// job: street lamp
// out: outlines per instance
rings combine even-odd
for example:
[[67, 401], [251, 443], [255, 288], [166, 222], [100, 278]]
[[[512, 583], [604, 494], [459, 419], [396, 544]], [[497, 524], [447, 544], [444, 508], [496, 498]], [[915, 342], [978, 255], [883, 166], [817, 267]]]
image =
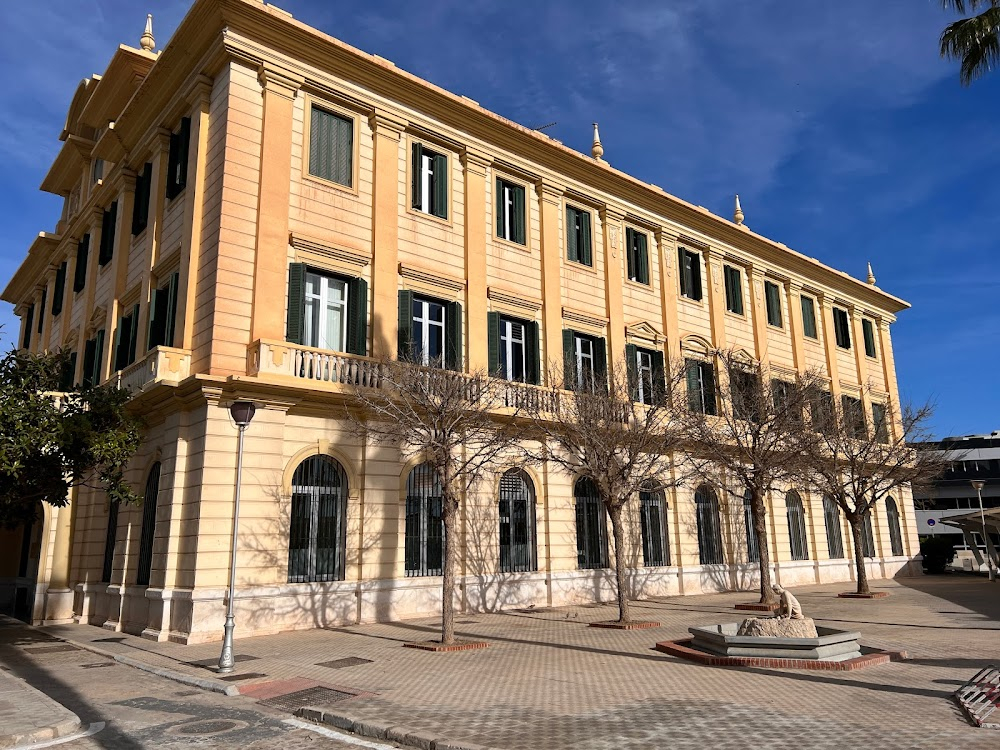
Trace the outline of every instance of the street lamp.
[[991, 557], [990, 555], [986, 524], [981, 492], [985, 484], [985, 480], [971, 480], [971, 484], [977, 492], [981, 517], [982, 530], [985, 554], [986, 556], [989, 581], [995, 581], [995, 575]]
[[222, 650], [218, 665], [218, 672], [223, 673], [232, 672], [235, 664], [233, 644], [234, 618], [234, 601], [237, 559], [238, 519], [239, 514], [244, 434], [254, 415], [256, 408], [254, 403], [247, 401], [235, 401], [229, 407], [230, 414], [238, 429], [237, 473], [236, 478], [234, 508], [232, 531], [230, 571], [228, 590], [228, 603]]

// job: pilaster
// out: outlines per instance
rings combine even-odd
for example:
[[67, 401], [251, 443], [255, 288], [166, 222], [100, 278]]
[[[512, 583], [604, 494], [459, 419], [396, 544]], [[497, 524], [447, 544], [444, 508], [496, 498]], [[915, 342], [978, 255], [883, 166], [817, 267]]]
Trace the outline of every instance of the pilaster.
[[606, 205], [600, 212], [603, 235], [605, 282], [606, 315], [608, 319], [608, 338], [607, 347], [609, 363], [609, 372], [613, 374], [616, 367], [624, 361], [625, 341], [625, 330], [622, 295], [623, 281], [624, 228], [622, 223], [626, 214], [623, 210]]
[[543, 304], [542, 309], [545, 347], [543, 364], [544, 384], [549, 385], [550, 369], [554, 368], [556, 372], [562, 372], [562, 314], [561, 291], [562, 235], [561, 231], [564, 187], [547, 181], [539, 181], [536, 188], [540, 204], [541, 226], [541, 259]]
[[372, 225], [373, 251], [372, 284], [373, 289], [372, 338], [372, 356], [395, 358], [398, 345], [398, 266], [399, 186], [399, 144], [407, 122], [377, 109], [370, 119], [374, 143]]
[[894, 436], [898, 438], [902, 433], [901, 406], [895, 367], [893, 350], [890, 333], [890, 321], [881, 317], [876, 319], [876, 328], [878, 332], [878, 344], [880, 348], [880, 357], [891, 407], [891, 416], [893, 424]]
[[121, 298], [126, 291], [129, 252], [131, 245], [130, 221], [134, 208], [136, 173], [130, 170], [122, 169], [122, 187], [117, 199], [118, 203], [114, 240], [115, 240], [110, 272], [113, 280], [113, 289], [107, 311], [106, 323], [105, 348], [102, 358], [101, 377], [102, 381], [111, 375], [113, 363], [111, 361], [114, 351], [115, 332], [121, 313]]
[[726, 348], [725, 316], [726, 304], [725, 293], [723, 281], [723, 256], [719, 251], [713, 248], [708, 248], [704, 253], [706, 269], [710, 322], [713, 346], [721, 350]]
[[[140, 345], [137, 349], [137, 356], [148, 348], [148, 327], [150, 312], [151, 289], [158, 279], [154, 281], [151, 271], [159, 256], [165, 198], [166, 174], [169, 155], [169, 131], [162, 127], [156, 135], [151, 156], [152, 171], [149, 198], [149, 208], [146, 232], [149, 239], [144, 248], [142, 287], [140, 293], [140, 300], [144, 303], [140, 307], [138, 329]], [[201, 184], [202, 180], [202, 171], [192, 171], [189, 165], [188, 174], [195, 177], [189, 182]], [[178, 304], [178, 316], [183, 316], [184, 304]], [[194, 122], [191, 128], [197, 127]], [[190, 236], [185, 232], [184, 237]]]
[[655, 233], [655, 240], [660, 268], [662, 323], [666, 338], [666, 359], [672, 365], [681, 362], [681, 352], [677, 304], [678, 285], [676, 264], [677, 254], [677, 236], [660, 226]]
[[488, 341], [481, 333], [486, 331], [487, 299], [487, 271], [486, 250], [487, 228], [486, 179], [487, 169], [493, 160], [487, 155], [466, 147], [461, 157], [465, 175], [465, 242], [466, 290], [466, 334], [468, 369], [472, 372], [488, 370]]
[[835, 401], [839, 399], [840, 389], [836, 347], [836, 338], [834, 330], [832, 302], [824, 293], [817, 293], [817, 303], [821, 319], [819, 324], [823, 326], [825, 351], [827, 366], [827, 373], [830, 379], [831, 394]]
[[[211, 84], [205, 79], [195, 91], [197, 109], [192, 121], [191, 141], [194, 145], [188, 156], [188, 174], [192, 189], [190, 205], [186, 206], [185, 221], [180, 260], [178, 292], [178, 318], [175, 322], [175, 331], [174, 345], [187, 350], [193, 349], [194, 331], [195, 292], [202, 245], [204, 198], [207, 175], [208, 139]], [[157, 190], [165, 191], [168, 152], [161, 152], [158, 160], [163, 179], [154, 174], [157, 184]], [[153, 252], [153, 263], [159, 261], [161, 250], [160, 242], [162, 222], [162, 208], [158, 208], [157, 227], [154, 238], [156, 245]], [[164, 202], [162, 198], [158, 201], [161, 207]]]
[[804, 350], [804, 342], [802, 308], [801, 300], [802, 288], [801, 284], [792, 281], [785, 285], [787, 308], [789, 312], [789, 320], [793, 359], [796, 370], [800, 373], [805, 373], [807, 368]]
[[766, 305], [764, 295], [764, 270], [751, 264], [747, 268], [747, 272], [749, 284], [751, 301], [751, 309], [755, 347], [755, 357], [762, 363], [767, 361], [768, 351]]

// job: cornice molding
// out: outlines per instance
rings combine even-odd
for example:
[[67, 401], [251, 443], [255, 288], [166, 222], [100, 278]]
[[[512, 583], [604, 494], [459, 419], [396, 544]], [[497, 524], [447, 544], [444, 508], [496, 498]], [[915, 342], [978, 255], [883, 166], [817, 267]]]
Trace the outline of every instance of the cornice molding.
[[398, 267], [400, 276], [407, 281], [420, 285], [434, 287], [455, 294], [464, 290], [466, 286], [465, 279], [437, 272], [411, 264], [400, 262]]
[[289, 233], [289, 243], [296, 252], [296, 259], [319, 261], [321, 266], [329, 264], [353, 274], [357, 275], [363, 268], [371, 263], [371, 256], [369, 252], [330, 242], [298, 233]]
[[492, 286], [487, 288], [487, 295], [490, 300], [496, 303], [524, 311], [533, 315], [538, 313], [541, 309], [542, 305], [541, 299], [531, 297], [512, 291]]
[[584, 311], [564, 306], [562, 308], [562, 319], [568, 323], [574, 323], [583, 325], [595, 329], [606, 329], [610, 320], [607, 317], [594, 315]]

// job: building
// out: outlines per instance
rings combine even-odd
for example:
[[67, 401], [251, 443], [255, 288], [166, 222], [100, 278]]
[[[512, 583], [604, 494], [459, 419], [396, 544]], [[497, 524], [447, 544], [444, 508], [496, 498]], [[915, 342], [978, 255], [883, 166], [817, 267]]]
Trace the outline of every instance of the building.
[[[66, 199], [54, 232], [41, 232], [3, 294], [21, 318], [21, 345], [34, 351], [67, 347], [76, 353], [76, 380], [129, 386], [150, 430], [130, 476], [146, 499], [142, 507], [111, 507], [101, 493], [80, 491], [66, 510], [47, 508], [24, 557], [37, 561], [31, 617], [36, 621], [77, 621], [186, 643], [220, 639], [230, 547], [237, 433], [224, 407], [234, 399], [252, 399], [260, 408], [246, 435], [237, 608], [242, 633], [399, 618], [439, 611], [440, 549], [433, 483], [420, 466], [404, 465], [388, 450], [358, 443], [337, 416], [373, 356], [395, 355], [401, 343], [447, 357], [452, 368], [498, 366], [529, 391], [545, 363], [572, 357], [599, 372], [630, 344], [641, 364], [688, 361], [697, 408], [715, 409], [711, 350], [736, 346], [769, 365], [776, 377], [820, 367], [835, 398], [864, 399], [867, 413], [898, 393], [889, 328], [906, 303], [876, 288], [748, 230], [740, 210], [730, 222], [608, 166], [598, 135], [588, 157], [319, 32], [260, 0], [197, 0], [167, 46], [157, 53], [150, 28], [137, 48], [120, 46], [104, 74], [82, 82], [69, 108], [60, 151], [41, 188]], [[468, 610], [610, 599], [607, 532], [600, 517], [589, 536], [577, 526], [577, 510], [589, 507], [585, 486], [546, 469], [512, 467], [464, 509], [495, 520], [484, 529], [464, 524], [460, 605]], [[643, 498], [647, 519], [633, 577], [636, 596], [700, 592], [745, 585], [752, 577], [742, 515], [706, 486]], [[807, 491], [793, 488], [771, 499], [771, 553], [777, 578], [787, 585], [851, 578], [850, 535], [841, 516]], [[912, 501], [907, 493], [875, 511], [870, 565], [873, 578], [906, 573], [918, 548]]]

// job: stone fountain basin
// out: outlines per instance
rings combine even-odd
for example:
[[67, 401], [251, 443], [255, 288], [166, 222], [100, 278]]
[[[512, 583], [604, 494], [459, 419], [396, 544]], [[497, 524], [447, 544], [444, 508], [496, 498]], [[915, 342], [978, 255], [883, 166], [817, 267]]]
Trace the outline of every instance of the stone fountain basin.
[[844, 661], [862, 656], [858, 641], [861, 636], [858, 631], [844, 631], [826, 627], [816, 626], [818, 638], [788, 638], [736, 636], [740, 623], [717, 624], [688, 628], [693, 637], [690, 647], [712, 654], [728, 657], [749, 657], [795, 659], [825, 661]]

